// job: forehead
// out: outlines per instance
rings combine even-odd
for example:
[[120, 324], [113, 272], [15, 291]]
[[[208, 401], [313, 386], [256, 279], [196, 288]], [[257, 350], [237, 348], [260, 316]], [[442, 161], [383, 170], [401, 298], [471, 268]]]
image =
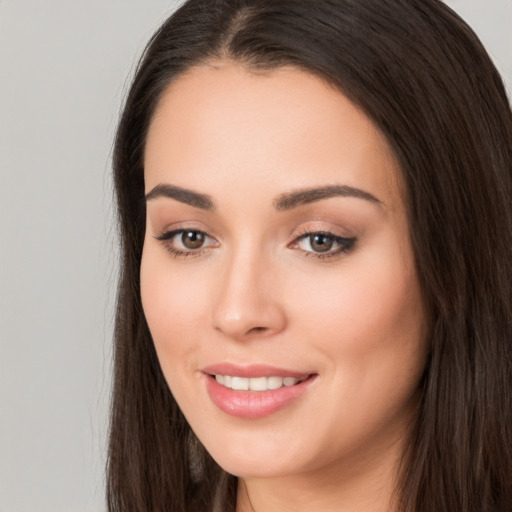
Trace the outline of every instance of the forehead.
[[394, 203], [400, 182], [398, 166], [386, 140], [371, 120], [339, 91], [314, 75], [292, 67], [285, 67], [258, 74], [235, 63], [220, 63], [214, 66], [204, 65], [193, 68], [170, 84], [160, 100], [149, 129], [145, 153], [145, 169], [146, 191], [157, 184], [171, 181], [175, 185], [187, 187], [192, 186], [214, 192], [227, 179], [230, 186], [257, 187], [270, 182], [277, 188], [315, 186], [321, 184], [340, 184], [364, 188], [385, 196], [383, 203]]

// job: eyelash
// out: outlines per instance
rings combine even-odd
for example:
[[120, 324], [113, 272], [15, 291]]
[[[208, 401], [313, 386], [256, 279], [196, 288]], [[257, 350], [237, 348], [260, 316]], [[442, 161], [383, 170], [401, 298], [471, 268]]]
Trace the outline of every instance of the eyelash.
[[323, 236], [330, 239], [339, 246], [336, 250], [323, 253], [312, 251], [304, 251], [304, 257], [313, 257], [322, 260], [339, 256], [344, 253], [348, 253], [353, 250], [357, 239], [355, 238], [350, 238], [339, 236], [327, 231], [317, 231], [304, 229], [304, 230], [298, 233], [291, 245], [296, 246], [303, 240], [310, 239], [314, 236]]
[[204, 236], [206, 240], [213, 239], [204, 232], [198, 229], [191, 229], [181, 228], [165, 232], [164, 232], [154, 238], [163, 243], [165, 247], [173, 256], [187, 258], [185, 257], [200, 256], [204, 251], [205, 247], [201, 247], [196, 250], [186, 250], [178, 249], [176, 246], [172, 245], [172, 239], [178, 235], [182, 235], [185, 233], [193, 233]]
[[[339, 246], [336, 250], [323, 253], [299, 249], [303, 252], [304, 257], [313, 257], [322, 260], [339, 256], [344, 253], [348, 253], [352, 251], [357, 241], [357, 238], [348, 238], [339, 236], [327, 231], [318, 231], [304, 230], [296, 235], [295, 239], [288, 246], [297, 247], [300, 242], [314, 236], [323, 236], [330, 239]], [[191, 229], [181, 228], [162, 233], [154, 238], [163, 243], [166, 249], [175, 257], [183, 257], [183, 258], [200, 256], [207, 247], [202, 246], [196, 250], [185, 250], [179, 249], [172, 243], [172, 239], [177, 236], [186, 233], [193, 233], [205, 237], [205, 240], [214, 240], [203, 231], [196, 229]]]

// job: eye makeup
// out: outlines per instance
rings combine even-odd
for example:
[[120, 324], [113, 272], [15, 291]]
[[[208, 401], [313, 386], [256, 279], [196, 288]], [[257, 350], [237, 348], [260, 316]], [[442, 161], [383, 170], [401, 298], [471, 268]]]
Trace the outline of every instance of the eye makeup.
[[[293, 240], [287, 247], [291, 249], [300, 251], [306, 257], [313, 257], [319, 259], [333, 258], [349, 252], [355, 247], [356, 238], [343, 237], [326, 230], [313, 230], [303, 229], [295, 235]], [[175, 257], [197, 257], [203, 255], [205, 251], [211, 250], [220, 246], [219, 242], [205, 232], [196, 228], [188, 228], [184, 227], [163, 232], [154, 238], [161, 242], [169, 253]]]

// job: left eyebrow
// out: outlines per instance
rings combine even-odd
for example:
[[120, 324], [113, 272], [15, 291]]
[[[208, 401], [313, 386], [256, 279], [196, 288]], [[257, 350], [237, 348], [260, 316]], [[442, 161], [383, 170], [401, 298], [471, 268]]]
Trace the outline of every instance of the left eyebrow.
[[365, 200], [383, 207], [383, 203], [376, 197], [370, 193], [363, 190], [345, 185], [329, 185], [321, 187], [302, 189], [288, 193], [281, 194], [273, 202], [274, 207], [278, 210], [283, 211], [289, 210], [297, 207], [317, 201], [334, 197], [351, 197]]

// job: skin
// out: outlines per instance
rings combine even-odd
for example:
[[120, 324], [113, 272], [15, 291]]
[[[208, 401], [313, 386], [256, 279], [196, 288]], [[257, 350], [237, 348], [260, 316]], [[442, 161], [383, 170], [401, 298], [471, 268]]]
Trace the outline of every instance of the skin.
[[[173, 82], [163, 95], [149, 129], [145, 155], [146, 194], [162, 183], [209, 195], [215, 206], [209, 211], [166, 196], [147, 200], [147, 227], [141, 269], [141, 291], [144, 310], [164, 375], [174, 396], [201, 442], [225, 470], [240, 477], [237, 511], [391, 511], [395, 472], [415, 407], [418, 385], [426, 363], [425, 316], [410, 240], [399, 169], [387, 143], [374, 124], [341, 93], [311, 74], [289, 67], [257, 74], [233, 62], [220, 62], [196, 67]], [[318, 374], [304, 395], [280, 411], [259, 419], [236, 418], [215, 407], [205, 389], [202, 367], [222, 361], [243, 365], [258, 363]], [[292, 191], [329, 185], [351, 186], [374, 196], [379, 202], [359, 197], [329, 197], [287, 210], [275, 210], [275, 199]], [[306, 233], [321, 232], [356, 240], [350, 250], [321, 258]], [[204, 245], [183, 257], [169, 251], [183, 248], [180, 235], [164, 242], [155, 238], [176, 228], [206, 232]], [[341, 248], [335, 243], [329, 253]]]

